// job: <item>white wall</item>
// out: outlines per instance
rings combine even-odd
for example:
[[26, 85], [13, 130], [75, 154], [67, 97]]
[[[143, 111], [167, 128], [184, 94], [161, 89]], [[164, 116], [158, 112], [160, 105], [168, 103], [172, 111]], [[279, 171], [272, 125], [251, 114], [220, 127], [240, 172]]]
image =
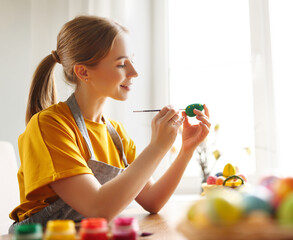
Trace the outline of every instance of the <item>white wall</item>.
[[[0, 107], [1, 111], [0, 130], [0, 140], [12, 142], [19, 162], [17, 142], [18, 136], [25, 130], [25, 113], [28, 94], [32, 75], [36, 67], [43, 57], [47, 55], [56, 48], [56, 39], [61, 26], [67, 21], [77, 15], [86, 13], [112, 17], [128, 27], [130, 31], [136, 58], [136, 67], [140, 76], [134, 80], [133, 90], [128, 101], [124, 102], [117, 102], [109, 101], [105, 110], [107, 116], [122, 122], [129, 134], [135, 140], [139, 153], [147, 143], [150, 137], [150, 123], [152, 115], [140, 114], [134, 114], [131, 110], [151, 107], [151, 66], [151, 28], [152, 24], [151, 17], [152, 1], [146, 0], [74, 0], [0, 0], [0, 28], [1, 32], [0, 45], [0, 65], [2, 75], [0, 81]], [[62, 68], [58, 65], [55, 70], [59, 100], [64, 101], [72, 90], [63, 80]]]
[[30, 58], [31, 46], [30, 41], [31, 37], [30, 18], [30, 1], [2, 0], [0, 2], [0, 30], [1, 34], [0, 41], [0, 67], [1, 71], [0, 86], [0, 114], [1, 118], [0, 123], [0, 139], [12, 143], [17, 154], [17, 143], [18, 135], [24, 130], [25, 124], [25, 111], [30, 79]]

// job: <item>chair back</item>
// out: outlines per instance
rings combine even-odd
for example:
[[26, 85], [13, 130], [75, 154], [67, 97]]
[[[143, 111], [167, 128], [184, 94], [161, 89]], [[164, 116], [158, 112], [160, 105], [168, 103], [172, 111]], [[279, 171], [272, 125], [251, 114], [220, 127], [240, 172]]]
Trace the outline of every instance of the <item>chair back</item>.
[[17, 172], [18, 170], [16, 157], [13, 146], [10, 142], [0, 141], [0, 234], [7, 234], [9, 226], [14, 222], [9, 218], [9, 214], [13, 209], [19, 205], [19, 191], [17, 177]]

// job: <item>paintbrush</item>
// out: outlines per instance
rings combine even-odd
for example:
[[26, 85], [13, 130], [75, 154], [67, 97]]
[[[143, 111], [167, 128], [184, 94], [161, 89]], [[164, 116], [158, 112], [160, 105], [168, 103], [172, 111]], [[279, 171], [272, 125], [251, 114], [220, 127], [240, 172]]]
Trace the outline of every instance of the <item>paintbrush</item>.
[[[196, 103], [195, 104], [191, 104], [189, 105], [184, 109], [178, 109], [181, 111], [185, 111], [187, 115], [187, 116], [192, 117], [196, 116], [196, 114], [194, 114], [193, 110], [196, 109], [202, 111], [204, 108], [202, 104]], [[143, 112], [158, 112], [162, 110], [160, 109], [148, 109], [146, 110], [138, 110], [132, 111], [136, 113]]]

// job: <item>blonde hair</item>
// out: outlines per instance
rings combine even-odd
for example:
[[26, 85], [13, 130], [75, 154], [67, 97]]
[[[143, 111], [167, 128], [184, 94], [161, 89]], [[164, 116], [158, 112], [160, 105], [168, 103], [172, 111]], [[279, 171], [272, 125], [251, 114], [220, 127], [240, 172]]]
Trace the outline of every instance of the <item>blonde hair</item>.
[[93, 16], [79, 16], [68, 22], [63, 26], [57, 37], [57, 49], [43, 59], [38, 66], [34, 73], [30, 89], [26, 112], [26, 125], [34, 114], [56, 103], [57, 100], [55, 82], [53, 72], [55, 66], [57, 62], [62, 64], [65, 78], [68, 83], [76, 85], [77, 79], [73, 69], [75, 64], [82, 64], [88, 66], [96, 65], [99, 61], [107, 55], [110, 50], [117, 35], [121, 32], [127, 32], [127, 29], [116, 22], [109, 19]]

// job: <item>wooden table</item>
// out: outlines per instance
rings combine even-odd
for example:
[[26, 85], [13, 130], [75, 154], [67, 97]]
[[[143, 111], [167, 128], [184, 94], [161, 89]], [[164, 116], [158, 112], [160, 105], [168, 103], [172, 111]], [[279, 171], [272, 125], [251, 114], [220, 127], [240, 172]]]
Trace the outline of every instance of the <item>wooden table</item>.
[[140, 228], [140, 232], [153, 233], [153, 235], [146, 237], [140, 237], [140, 239], [151, 240], [185, 240], [187, 239], [181, 233], [176, 230], [178, 224], [186, 214], [188, 207], [200, 196], [183, 196], [177, 195], [173, 196], [159, 213], [160, 214], [148, 214], [141, 208], [133, 208], [127, 209], [120, 215], [125, 216], [130, 216], [134, 217], [138, 220]]
[[[171, 198], [161, 211], [157, 214], [149, 214], [139, 206], [137, 205], [128, 208], [123, 211], [120, 216], [129, 216], [134, 217], [139, 221], [140, 232], [152, 233], [152, 235], [145, 237], [141, 237], [138, 239], [153, 240], [187, 240], [180, 232], [176, 230], [178, 224], [186, 214], [187, 208], [200, 196], [194, 195], [175, 195], [171, 197]], [[0, 238], [2, 240], [9, 240], [13, 238], [7, 235], [2, 235]]]

